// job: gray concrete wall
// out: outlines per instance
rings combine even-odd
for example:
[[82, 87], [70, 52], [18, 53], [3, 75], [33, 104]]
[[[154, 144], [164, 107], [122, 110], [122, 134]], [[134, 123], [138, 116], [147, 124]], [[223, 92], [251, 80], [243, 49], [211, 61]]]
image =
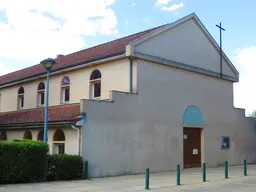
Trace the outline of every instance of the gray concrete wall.
[[[203, 153], [203, 160], [210, 166], [215, 166], [223, 163], [224, 160], [229, 160], [230, 164], [237, 164], [241, 163], [242, 159], [246, 158], [250, 161], [254, 161], [256, 156], [255, 150], [256, 148], [254, 140], [256, 135], [255, 128], [255, 121], [249, 118], [245, 118], [245, 111], [240, 109], [233, 108], [233, 83], [226, 81], [176, 69], [161, 65], [141, 61], [138, 66], [138, 72], [140, 75], [138, 78], [139, 97], [143, 98], [146, 103], [145, 108], [147, 119], [155, 118], [155, 122], [162, 118], [161, 122], [167, 121], [171, 128], [172, 134], [179, 138], [178, 145], [182, 160], [183, 141], [182, 134], [182, 116], [187, 107], [191, 105], [197, 106], [203, 114], [204, 121], [203, 142], [204, 140]], [[230, 150], [220, 150], [220, 136], [230, 136], [231, 142], [231, 146]], [[150, 108], [158, 112], [154, 115], [153, 110], [149, 113]]]
[[[101, 102], [85, 100], [81, 102], [88, 117], [83, 130], [83, 157], [89, 161], [89, 174], [93, 177], [139, 173], [144, 172], [145, 168], [149, 167], [152, 171], [159, 171], [174, 170], [177, 164], [183, 164], [183, 131], [182, 116], [188, 106], [195, 105], [200, 109], [204, 118], [204, 127], [202, 139], [203, 143], [202, 152], [202, 159], [209, 167], [221, 165], [226, 159], [232, 165], [241, 163], [245, 157], [249, 162], [254, 162], [256, 158], [255, 123], [252, 119], [245, 118], [243, 109], [235, 109], [233, 106], [233, 85], [230, 81], [225, 81], [161, 65], [139, 60], [137, 62], [137, 82], [138, 94], [136, 95], [118, 92], [113, 92], [112, 98], [112, 102]], [[220, 150], [220, 136], [230, 136], [231, 148], [228, 150]]]
[[[145, 42], [143, 42], [135, 47], [134, 51], [138, 53], [142, 53], [177, 62], [202, 68], [211, 71], [215, 72], [220, 73], [220, 59], [219, 50], [215, 48], [209, 39], [206, 35], [192, 18], [191, 19], [152, 38]], [[230, 67], [225, 59], [223, 59], [223, 74], [233, 77], [236, 77], [235, 73]]]

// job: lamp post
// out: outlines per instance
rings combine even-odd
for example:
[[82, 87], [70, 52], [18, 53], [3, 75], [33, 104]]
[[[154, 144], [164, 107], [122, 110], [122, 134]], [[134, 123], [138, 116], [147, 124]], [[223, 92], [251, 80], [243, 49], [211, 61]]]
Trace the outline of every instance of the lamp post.
[[46, 99], [45, 106], [45, 110], [44, 127], [44, 142], [47, 143], [48, 139], [48, 110], [49, 94], [49, 79], [50, 71], [53, 65], [56, 63], [54, 59], [50, 58], [49, 58], [47, 59], [46, 59], [40, 62], [40, 64], [42, 64], [45, 68], [47, 72], [47, 79], [46, 86], [45, 101]]

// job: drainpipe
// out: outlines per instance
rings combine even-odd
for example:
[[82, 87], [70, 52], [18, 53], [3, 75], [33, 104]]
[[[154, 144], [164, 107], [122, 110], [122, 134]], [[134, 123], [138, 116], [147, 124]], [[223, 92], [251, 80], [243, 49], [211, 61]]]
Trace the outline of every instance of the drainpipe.
[[[84, 122], [83, 123], [83, 124], [79, 126], [78, 125], [77, 127], [75, 123], [71, 125], [72, 128], [77, 131], [77, 138], [78, 136], [77, 143], [77, 147], [78, 155], [81, 155], [81, 129], [84, 125]], [[85, 114], [83, 114], [80, 116], [81, 120], [79, 121], [84, 121], [84, 119], [86, 118]]]
[[130, 67], [130, 75], [129, 73], [130, 79], [129, 85], [130, 89], [130, 93], [133, 93], [133, 61], [131, 57], [129, 57], [130, 65], [129, 69]]
[[78, 155], [80, 155], [80, 151], [81, 147], [80, 148], [81, 144], [81, 129], [75, 126], [76, 125], [71, 125], [71, 127], [77, 131], [77, 138], [78, 136], [77, 143], [77, 147]]

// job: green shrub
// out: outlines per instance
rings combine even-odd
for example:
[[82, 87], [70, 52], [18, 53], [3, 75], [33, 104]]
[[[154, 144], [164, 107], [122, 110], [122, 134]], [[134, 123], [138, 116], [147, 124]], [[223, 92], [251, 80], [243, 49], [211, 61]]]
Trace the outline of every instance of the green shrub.
[[45, 178], [49, 181], [58, 180], [68, 180], [81, 178], [83, 174], [83, 160], [81, 156], [75, 155], [70, 155], [63, 154], [59, 155], [48, 155], [48, 163], [47, 178]]
[[47, 167], [47, 161], [48, 145], [40, 141], [22, 140], [15, 140], [12, 142], [0, 142], [0, 183], [18, 183], [43, 181], [45, 179]]
[[33, 143], [43, 142], [41, 141], [37, 141], [26, 139], [13, 139], [13, 142], [35, 142]]
[[53, 181], [58, 180], [57, 176], [57, 174], [58, 176], [57, 171], [58, 155], [48, 155], [48, 165], [46, 179], [48, 181]]

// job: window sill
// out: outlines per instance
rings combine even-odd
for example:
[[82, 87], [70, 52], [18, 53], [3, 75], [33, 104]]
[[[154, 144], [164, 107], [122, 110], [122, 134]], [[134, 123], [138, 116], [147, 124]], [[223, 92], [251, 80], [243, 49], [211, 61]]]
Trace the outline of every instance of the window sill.
[[53, 144], [65, 144], [65, 141], [53, 141]]
[[101, 78], [97, 78], [99, 79], [94, 79], [90, 80], [90, 83], [100, 82], [101, 80]]
[[101, 100], [101, 97], [92, 97], [91, 100]]
[[66, 105], [64, 104], [69, 104], [71, 102], [67, 101], [64, 101], [66, 102], [62, 101], [61, 104]]

